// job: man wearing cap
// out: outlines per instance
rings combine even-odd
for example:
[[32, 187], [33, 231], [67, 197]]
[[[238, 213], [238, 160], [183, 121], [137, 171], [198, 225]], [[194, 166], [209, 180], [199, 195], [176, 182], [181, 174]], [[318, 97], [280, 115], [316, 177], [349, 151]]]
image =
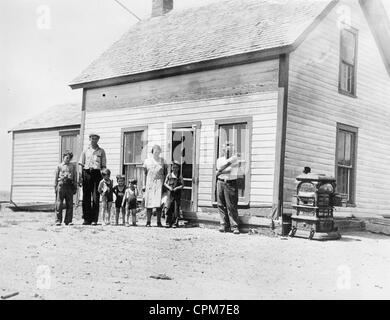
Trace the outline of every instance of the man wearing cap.
[[[83, 224], [87, 225], [91, 224], [96, 225], [98, 221], [99, 211], [99, 198], [98, 187], [99, 183], [102, 178], [101, 171], [106, 168], [106, 155], [104, 149], [100, 148], [98, 144], [100, 137], [97, 133], [91, 133], [89, 136], [90, 143], [87, 149], [82, 152], [79, 162], [80, 170], [80, 181], [82, 181], [83, 195], [82, 207], [84, 223]], [[92, 206], [91, 203], [91, 198], [92, 200]]]
[[235, 234], [239, 234], [238, 223], [239, 223], [238, 216], [238, 190], [237, 186], [238, 166], [238, 155], [233, 155], [232, 157], [233, 144], [227, 141], [222, 148], [222, 156], [217, 159], [216, 167], [217, 171], [216, 175], [217, 179], [217, 200], [220, 217], [220, 232], [229, 232], [231, 231]]

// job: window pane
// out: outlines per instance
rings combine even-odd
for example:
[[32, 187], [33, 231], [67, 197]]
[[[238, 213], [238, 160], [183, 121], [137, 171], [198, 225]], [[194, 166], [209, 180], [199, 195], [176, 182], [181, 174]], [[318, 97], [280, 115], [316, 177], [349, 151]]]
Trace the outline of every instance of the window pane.
[[348, 178], [349, 175], [347, 171], [351, 169], [339, 167], [338, 169], [337, 180], [337, 189], [339, 193], [348, 194], [348, 187], [349, 183]]
[[354, 67], [351, 66], [343, 62], [341, 64], [341, 72], [340, 85], [340, 89], [341, 89], [350, 93], [353, 93], [354, 73]]
[[351, 32], [347, 30], [343, 29], [341, 33], [341, 59], [347, 63], [351, 65], [354, 65], [355, 61], [355, 35]]
[[245, 188], [246, 164], [249, 157], [247, 147], [247, 140], [248, 136], [247, 127], [247, 123], [239, 123], [235, 124], [219, 125], [219, 133], [218, 158], [222, 153], [222, 146], [228, 141], [233, 142], [233, 153], [238, 153], [240, 154], [237, 183], [238, 187], [238, 193], [241, 198], [245, 197]]
[[352, 134], [350, 133], [346, 133], [345, 136], [345, 149], [344, 164], [347, 165], [351, 165], [351, 161], [352, 141]]
[[126, 133], [124, 137], [124, 163], [133, 163], [133, 151], [132, 153], [133, 134], [131, 133]]
[[340, 164], [344, 164], [344, 159], [345, 141], [345, 133], [344, 131], [340, 131], [339, 130], [337, 139], [338, 139], [337, 157], [337, 163]]
[[142, 149], [143, 151], [142, 131], [139, 131], [134, 133], [134, 162], [137, 163], [141, 163], [142, 161]]
[[145, 142], [144, 137], [144, 131], [137, 131], [133, 132], [129, 132], [124, 134], [124, 162], [125, 164], [134, 163], [141, 163], [144, 158], [145, 154], [144, 153], [144, 146]]
[[235, 128], [237, 132], [237, 137], [235, 143], [235, 149], [234, 151], [240, 154], [242, 159], [247, 159], [245, 158], [246, 154], [246, 149], [247, 129], [247, 125], [245, 124], [239, 124], [235, 126]]
[[228, 141], [232, 142], [233, 138], [233, 125], [221, 125], [219, 128], [219, 141], [218, 156], [222, 154], [222, 146]]

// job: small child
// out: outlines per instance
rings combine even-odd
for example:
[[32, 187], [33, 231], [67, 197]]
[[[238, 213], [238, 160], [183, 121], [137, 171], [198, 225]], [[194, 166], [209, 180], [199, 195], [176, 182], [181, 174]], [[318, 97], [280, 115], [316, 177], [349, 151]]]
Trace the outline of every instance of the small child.
[[[102, 170], [102, 174], [103, 178], [100, 182], [98, 187], [98, 191], [101, 195], [102, 207], [102, 216], [103, 222], [106, 226], [110, 224], [111, 213], [111, 209], [113, 200], [113, 182], [110, 178], [111, 172], [108, 168]], [[106, 216], [107, 214], [107, 218], [106, 220]]]
[[165, 180], [164, 186], [168, 189], [168, 194], [164, 210], [166, 213], [166, 227], [170, 228], [173, 226], [174, 228], [178, 227], [178, 222], [180, 215], [181, 190], [183, 187], [183, 180], [180, 174], [180, 163], [176, 161], [172, 165], [172, 170], [167, 176]]
[[113, 193], [115, 194], [116, 198], [115, 202], [116, 212], [115, 220], [117, 226], [119, 223], [119, 215], [122, 210], [122, 224], [125, 225], [125, 207], [126, 206], [122, 205], [126, 189], [125, 180], [125, 176], [123, 175], [117, 175], [116, 177], [117, 181], [117, 185], [113, 188]]
[[65, 199], [65, 204], [66, 212], [64, 221], [65, 225], [73, 225], [72, 221], [73, 217], [73, 196], [77, 191], [77, 174], [75, 166], [70, 163], [73, 156], [72, 152], [66, 151], [63, 155], [63, 161], [57, 167], [55, 174], [55, 181], [54, 185], [56, 196], [56, 204], [55, 208], [56, 212], [56, 225], [61, 225], [62, 221], [63, 203]]
[[136, 227], [136, 217], [137, 201], [138, 193], [137, 184], [137, 180], [135, 179], [130, 179], [129, 182], [129, 186], [126, 190], [123, 200], [122, 206], [126, 205], [127, 220], [126, 225], [126, 226], [130, 226], [129, 221], [130, 214], [131, 212], [132, 218], [132, 225]]

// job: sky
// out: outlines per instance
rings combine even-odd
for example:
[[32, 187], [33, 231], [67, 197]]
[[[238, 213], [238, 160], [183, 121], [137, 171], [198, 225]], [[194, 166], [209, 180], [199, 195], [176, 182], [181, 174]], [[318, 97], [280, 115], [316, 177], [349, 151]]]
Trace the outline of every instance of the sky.
[[[10, 190], [11, 174], [12, 134], [6, 133], [9, 129], [54, 105], [77, 102], [81, 104], [82, 90], [72, 90], [68, 85], [74, 78], [134, 24], [138, 21], [113, 0], [0, 0], [0, 106], [1, 110], [0, 125], [0, 144], [2, 152], [0, 159], [0, 165], [4, 174], [0, 182], [0, 190]], [[136, 15], [142, 19], [148, 18], [151, 14], [152, 0], [120, 0], [120, 2], [133, 11]], [[180, 10], [213, 2], [218, 0], [175, 0], [174, 5], [174, 10]]]
[[[67, 103], [81, 102], [82, 90], [72, 90], [68, 85], [74, 78], [137, 21], [114, 0], [0, 0], [0, 106], [1, 110], [0, 125], [0, 144], [2, 152], [0, 159], [0, 165], [4, 174], [0, 182], [0, 190], [10, 190], [11, 172], [12, 136], [6, 132], [19, 123], [41, 112], [50, 106]], [[152, 0], [119, 0], [143, 20], [151, 15]], [[174, 0], [174, 10], [182, 10], [186, 8], [202, 5], [221, 0]], [[390, 0], [382, 0], [389, 14], [390, 12]]]

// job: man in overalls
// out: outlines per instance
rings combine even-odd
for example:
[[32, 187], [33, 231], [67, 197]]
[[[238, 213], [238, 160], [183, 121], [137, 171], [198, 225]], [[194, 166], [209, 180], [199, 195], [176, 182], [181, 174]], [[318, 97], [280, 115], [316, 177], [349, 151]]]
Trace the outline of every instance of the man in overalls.
[[[99, 213], [99, 196], [98, 187], [99, 183], [102, 178], [101, 171], [106, 168], [106, 155], [104, 149], [100, 148], [98, 144], [100, 137], [98, 134], [92, 133], [89, 136], [90, 143], [87, 149], [83, 151], [80, 157], [79, 165], [81, 169], [80, 173], [81, 177], [83, 192], [82, 209], [83, 213], [84, 225], [97, 225]], [[91, 203], [91, 198], [92, 200], [92, 206]]]
[[239, 234], [238, 223], [239, 225], [238, 214], [238, 189], [237, 185], [238, 167], [238, 158], [236, 154], [232, 156], [233, 144], [227, 141], [222, 148], [222, 156], [217, 159], [216, 167], [217, 171], [216, 175], [217, 177], [217, 200], [220, 217], [220, 232], [229, 232], [231, 231], [235, 234]]

